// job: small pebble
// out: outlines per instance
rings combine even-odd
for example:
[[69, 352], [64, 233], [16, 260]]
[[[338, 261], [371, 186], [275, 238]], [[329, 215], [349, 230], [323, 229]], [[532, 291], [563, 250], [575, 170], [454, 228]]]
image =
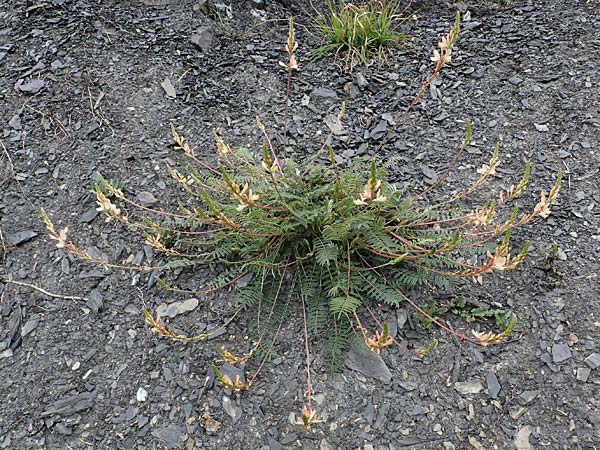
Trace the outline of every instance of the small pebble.
[[138, 402], [144, 402], [147, 400], [148, 396], [148, 392], [142, 387], [140, 387], [137, 392], [136, 394], [136, 398]]

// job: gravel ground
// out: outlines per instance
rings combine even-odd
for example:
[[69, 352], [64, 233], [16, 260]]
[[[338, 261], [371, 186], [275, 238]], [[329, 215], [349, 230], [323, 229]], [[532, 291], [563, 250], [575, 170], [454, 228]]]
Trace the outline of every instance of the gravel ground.
[[[0, 278], [42, 287], [57, 298], [15, 283], [0, 283], [0, 449], [317, 449], [321, 450], [468, 449], [600, 449], [600, 219], [600, 146], [600, 4], [596, 0], [493, 2], [414, 2], [415, 18], [403, 25], [412, 40], [383, 63], [349, 75], [328, 59], [305, 64], [317, 38], [308, 33], [307, 2], [250, 0], [209, 4], [214, 21], [192, 0], [43, 0], [39, 2], [0, 0]], [[171, 120], [207, 159], [215, 153], [209, 130], [216, 128], [234, 144], [254, 145], [259, 141], [254, 118], [259, 113], [276, 138], [282, 131], [284, 75], [278, 68], [290, 13], [296, 16], [301, 70], [293, 84], [289, 152], [302, 156], [317, 150], [343, 100], [348, 111], [333, 142], [342, 164], [354, 158], [368, 158], [392, 119], [411, 101], [427, 74], [431, 49], [449, 28], [457, 6], [463, 10], [463, 30], [452, 63], [386, 145], [382, 157], [403, 156], [392, 172], [399, 182], [410, 181], [416, 189], [431, 184], [444, 169], [461, 141], [466, 118], [473, 120], [474, 142], [438, 192], [442, 195], [466, 187], [499, 141], [502, 163], [488, 190], [504, 188], [517, 179], [527, 158], [532, 160], [532, 186], [521, 206], [533, 207], [540, 190], [549, 188], [559, 167], [566, 173], [561, 196], [550, 218], [514, 233], [515, 245], [532, 240], [529, 260], [515, 272], [492, 276], [459, 289], [474, 305], [512, 308], [521, 321], [508, 343], [480, 349], [435, 330], [421, 330], [410, 309], [380, 310], [401, 338], [418, 347], [437, 337], [441, 343], [425, 360], [392, 348], [381, 356], [354, 350], [343, 373], [331, 377], [317, 355], [314, 362], [315, 406], [324, 422], [309, 432], [293, 423], [303, 403], [304, 369], [301, 322], [291, 320], [282, 330], [275, 359], [267, 364], [253, 389], [238, 396], [216, 383], [211, 365], [217, 358], [216, 344], [239, 350], [249, 347], [247, 320], [242, 318], [209, 342], [187, 344], [165, 340], [151, 333], [141, 312], [190, 298], [160, 291], [147, 275], [102, 270], [68, 256], [47, 238], [39, 209], [45, 208], [58, 226], [67, 226], [80, 247], [113, 261], [153, 264], [159, 259], [138, 235], [97, 217], [91, 187], [98, 171], [112, 178], [127, 180], [127, 192], [156, 207], [169, 208], [178, 196], [164, 163], [182, 160], [172, 149], [169, 126]], [[230, 295], [226, 292], [200, 299], [198, 307], [171, 320], [172, 328], [194, 334], [218, 325], [231, 313]], [[212, 273], [181, 273], [181, 279], [200, 288]], [[550, 268], [546, 256], [553, 242], [558, 246], [557, 259]], [[425, 303], [438, 299], [439, 294], [424, 291], [418, 298]], [[469, 330], [464, 321], [448, 316], [453, 326]]]

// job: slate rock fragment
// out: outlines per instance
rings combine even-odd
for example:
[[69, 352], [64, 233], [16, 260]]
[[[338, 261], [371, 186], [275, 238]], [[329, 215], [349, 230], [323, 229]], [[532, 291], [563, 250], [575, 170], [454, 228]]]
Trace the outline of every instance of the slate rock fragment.
[[242, 414], [242, 411], [240, 407], [236, 406], [234, 401], [232, 401], [228, 396], [223, 396], [222, 402], [224, 411], [232, 418], [234, 423], [238, 421]]
[[486, 376], [486, 381], [489, 394], [491, 398], [496, 399], [501, 389], [501, 387], [497, 378], [496, 374], [493, 372], [489, 372]]
[[150, 192], [146, 191], [142, 191], [136, 196], [137, 200], [143, 205], [149, 206], [157, 202], [158, 201], [154, 195]]
[[89, 223], [91, 222], [98, 216], [99, 212], [96, 208], [95, 206], [92, 206], [81, 215], [79, 219], [79, 223]]
[[198, 306], [199, 302], [197, 298], [192, 298], [185, 301], [176, 302], [169, 304], [164, 303], [158, 306], [156, 312], [162, 317], [174, 318], [178, 315], [186, 313], [194, 310]]
[[311, 93], [311, 97], [317, 97], [326, 98], [337, 99], [338, 97], [337, 93], [333, 90], [332, 89], [324, 88], [318, 87], [320, 88], [315, 88]]
[[269, 435], [268, 440], [269, 450], [285, 450], [284, 446], [280, 443], [271, 437]]
[[581, 367], [576, 369], [576, 376], [577, 380], [583, 382], [583, 383], [587, 382], [588, 379], [591, 373], [591, 369], [587, 367]]
[[593, 370], [599, 367], [600, 365], [600, 353], [593, 353], [587, 357], [584, 361], [587, 366], [591, 369]]
[[22, 129], [22, 124], [19, 114], [14, 114], [8, 123], [9, 126], [16, 131], [18, 131]]
[[99, 291], [95, 288], [90, 294], [86, 303], [87, 306], [95, 313], [97, 313], [102, 309], [103, 305], [103, 298]]
[[7, 235], [7, 239], [8, 243], [14, 246], [17, 246], [26, 242], [34, 238], [38, 235], [35, 231], [31, 230], [24, 230], [26, 231], [21, 231], [10, 234]]
[[171, 424], [159, 428], [151, 433], [155, 436], [155, 437], [164, 442], [166, 446], [170, 449], [178, 449], [183, 448], [183, 443], [188, 439], [188, 435], [184, 427], [173, 424]]
[[464, 382], [455, 382], [454, 388], [460, 393], [464, 395], [480, 393], [484, 388], [482, 383], [478, 381], [466, 381]]
[[72, 395], [63, 396], [52, 404], [48, 409], [41, 413], [41, 417], [47, 417], [53, 415], [69, 416], [88, 409], [93, 406], [97, 393], [95, 390], [90, 392], [85, 392]]
[[17, 82], [16, 88], [22, 92], [30, 94], [36, 94], [46, 85], [45, 81], [39, 79], [35, 79], [31, 81], [26, 83], [21, 82], [21, 83]]
[[387, 128], [387, 121], [385, 120], [380, 120], [377, 124], [370, 132], [370, 138], [374, 140], [377, 140], [381, 138], [386, 134]]
[[552, 354], [553, 362], [556, 364], [566, 361], [572, 357], [571, 351], [569, 347], [566, 343], [561, 344], [554, 344], [552, 347]]
[[380, 356], [365, 346], [359, 346], [352, 349], [348, 352], [345, 362], [346, 366], [350, 369], [358, 372], [368, 377], [376, 379], [386, 384], [391, 383], [392, 377], [390, 370]]
[[161, 86], [164, 90], [167, 96], [168, 97], [172, 98], [176, 98], [176, 91], [172, 83], [169, 78], [166, 78], [162, 81]]
[[207, 26], [197, 29], [190, 37], [190, 41], [204, 52], [206, 52], [210, 49], [214, 35], [214, 34], [211, 28]]
[[541, 391], [537, 390], [526, 390], [521, 393], [520, 396], [524, 404], [528, 404], [532, 402], [535, 398], [537, 398]]
[[41, 319], [39, 315], [36, 315], [26, 322], [23, 326], [21, 330], [21, 337], [25, 337], [34, 331], [37, 327], [38, 326]]

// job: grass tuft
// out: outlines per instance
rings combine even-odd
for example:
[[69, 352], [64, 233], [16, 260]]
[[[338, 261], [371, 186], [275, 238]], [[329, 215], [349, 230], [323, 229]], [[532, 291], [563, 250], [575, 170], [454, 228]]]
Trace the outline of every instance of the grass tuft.
[[388, 51], [398, 46], [408, 38], [397, 29], [402, 19], [399, 13], [400, 2], [393, 0], [377, 0], [373, 1], [349, 2], [345, 0], [327, 0], [327, 12], [322, 12], [313, 7], [316, 13], [313, 17], [313, 21], [319, 33], [327, 42], [313, 51], [314, 58], [319, 59], [328, 54], [332, 54], [344, 61], [346, 68], [350, 70], [359, 64], [366, 65], [383, 58]]

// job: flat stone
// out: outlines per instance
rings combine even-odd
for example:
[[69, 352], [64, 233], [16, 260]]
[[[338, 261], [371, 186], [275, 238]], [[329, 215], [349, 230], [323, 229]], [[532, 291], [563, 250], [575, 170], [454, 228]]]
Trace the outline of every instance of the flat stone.
[[360, 88], [364, 88], [368, 86], [369, 84], [368, 80], [366, 79], [362, 73], [356, 71], [355, 78], [357, 84]]
[[335, 449], [326, 439], [322, 439], [320, 443], [319, 450], [335, 450]]
[[549, 131], [549, 127], [548, 126], [544, 124], [540, 124], [534, 123], [534, 125], [537, 131], [542, 132], [547, 132]]
[[35, 94], [37, 93], [46, 85], [45, 81], [39, 79], [35, 79], [31, 81], [26, 83], [22, 83], [17, 85], [17, 89], [23, 92], [31, 94]]
[[147, 400], [148, 396], [148, 392], [142, 387], [141, 387], [137, 390], [136, 395], [136, 400], [139, 402], [144, 402]]
[[184, 448], [184, 443], [187, 439], [188, 435], [184, 427], [173, 424], [169, 424], [171, 425], [164, 426], [152, 432], [154, 436], [165, 443], [169, 449], [180, 449]]
[[214, 34], [211, 28], [207, 26], [197, 29], [190, 37], [190, 41], [204, 52], [206, 52], [210, 49], [214, 35]]
[[245, 374], [243, 370], [229, 363], [224, 363], [220, 369], [222, 375], [227, 376], [234, 382], [239, 378], [241, 384], [246, 382]]
[[22, 129], [22, 125], [20, 117], [18, 114], [14, 114], [10, 120], [9, 119], [8, 125], [12, 128], [17, 131]]
[[478, 381], [470, 381], [466, 382], [456, 382], [453, 387], [460, 393], [464, 395], [480, 393], [484, 388], [483, 384]]
[[360, 91], [357, 87], [353, 82], [349, 82], [344, 85], [344, 91], [352, 98], [356, 98], [359, 94], [360, 96]]
[[541, 391], [537, 390], [525, 390], [527, 391], [523, 391], [520, 395], [520, 398], [523, 400], [524, 404], [528, 404], [532, 402], [535, 398], [537, 398]]
[[515, 75], [516, 76], [513, 76], [508, 79], [509, 83], [513, 84], [513, 85], [517, 86], [523, 82], [524, 80], [521, 78]]
[[350, 350], [347, 355], [345, 362], [346, 366], [350, 369], [358, 372], [368, 377], [376, 379], [386, 384], [391, 383], [392, 375], [388, 367], [379, 355], [363, 345], [361, 345]]
[[166, 78], [162, 81], [161, 86], [164, 90], [167, 96], [168, 97], [172, 98], [176, 98], [176, 91], [172, 83], [169, 78]]
[[79, 276], [80, 279], [89, 279], [93, 278], [97, 279], [101, 279], [106, 277], [106, 274], [98, 270], [92, 269], [93, 270], [85, 271], [85, 270], [80, 273]]
[[47, 410], [41, 413], [41, 417], [45, 417], [55, 415], [68, 416], [91, 408], [96, 397], [96, 391], [86, 392], [63, 396], [52, 404]]
[[577, 380], [583, 382], [583, 383], [587, 382], [588, 379], [591, 373], [591, 369], [587, 367], [581, 367], [576, 369], [576, 376]]
[[371, 400], [369, 400], [367, 404], [367, 406], [363, 414], [364, 419], [365, 419], [368, 424], [372, 425], [375, 419], [375, 411], [374, 406]]
[[25, 323], [21, 329], [21, 337], [24, 337], [28, 335], [36, 329], [39, 324], [40, 320], [40, 316], [36, 316], [26, 322]]
[[552, 354], [553, 362], [556, 364], [566, 361], [572, 357], [571, 351], [569, 347], [566, 343], [561, 344], [554, 344], [552, 347]]
[[486, 382], [489, 394], [491, 398], [496, 399], [501, 389], [501, 387], [498, 381], [496, 374], [493, 372], [489, 372], [486, 376]]
[[311, 96], [315, 97], [328, 98], [337, 99], [338, 97], [337, 93], [334, 90], [326, 88], [316, 88], [312, 90]]
[[425, 414], [430, 411], [427, 408], [422, 405], [416, 404], [413, 408], [408, 410], [407, 413], [409, 416], [414, 417]]
[[229, 397], [223, 396], [222, 402], [223, 408], [228, 415], [232, 418], [234, 423], [238, 421], [242, 414], [242, 409], [235, 405], [235, 404]]
[[102, 309], [103, 305], [103, 298], [99, 291], [95, 289], [90, 294], [86, 303], [87, 306], [95, 313], [97, 313]]
[[386, 134], [388, 122], [385, 120], [380, 120], [377, 124], [370, 132], [370, 138], [376, 140], [380, 139], [381, 138]]
[[134, 419], [137, 415], [139, 411], [139, 408], [131, 406], [127, 408], [125, 415], [127, 421], [130, 421]]
[[158, 306], [156, 312], [162, 317], [174, 318], [178, 315], [186, 313], [194, 310], [198, 306], [199, 302], [197, 298], [192, 298], [185, 301], [176, 302], [169, 304], [164, 303]]
[[99, 212], [94, 205], [87, 210], [80, 216], [79, 221], [81, 223], [87, 223], [91, 222], [98, 216]]
[[285, 447], [280, 443], [271, 437], [269, 435], [268, 440], [269, 450], [285, 450]]
[[419, 168], [423, 174], [424, 175], [431, 180], [434, 181], [437, 179], [437, 172], [426, 165], [422, 164], [419, 167]]
[[529, 438], [532, 432], [530, 426], [525, 426], [520, 428], [516, 434], [514, 443], [517, 450], [534, 450], [529, 441]]
[[325, 123], [333, 134], [337, 136], [345, 135], [347, 133], [346, 132], [341, 122], [336, 115], [330, 114], [324, 119]]
[[137, 201], [144, 205], [151, 205], [157, 202], [157, 200], [155, 196], [151, 193], [147, 191], [143, 191], [139, 193], [138, 193], [136, 197]]
[[584, 361], [587, 366], [592, 370], [598, 368], [600, 365], [600, 353], [593, 353], [587, 357]]
[[38, 235], [35, 231], [31, 230], [24, 230], [26, 231], [21, 231], [9, 234], [6, 235], [8, 243], [14, 246], [17, 246], [26, 242], [32, 239]]

